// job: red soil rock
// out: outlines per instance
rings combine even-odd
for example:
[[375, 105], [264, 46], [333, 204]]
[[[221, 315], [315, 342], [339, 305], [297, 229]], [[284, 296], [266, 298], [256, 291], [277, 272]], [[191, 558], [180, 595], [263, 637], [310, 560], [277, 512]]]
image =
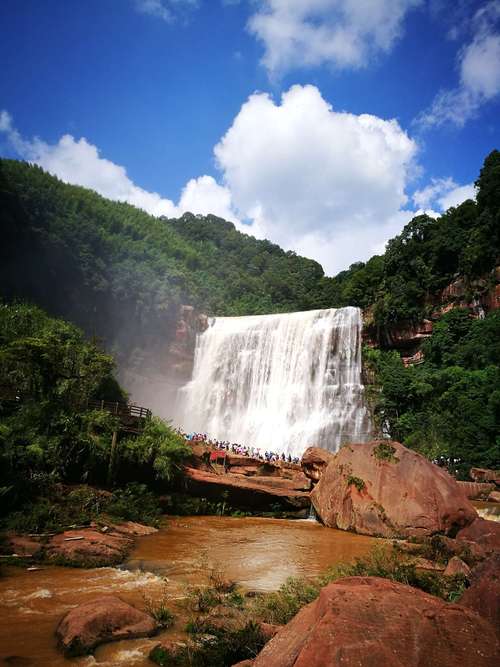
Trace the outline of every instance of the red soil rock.
[[301, 465], [306, 476], [314, 482], [318, 481], [331, 460], [335, 459], [335, 454], [323, 449], [316, 447], [309, 447], [304, 453], [301, 460]]
[[254, 667], [321, 667], [338, 665], [344, 667], [432, 667], [493, 667], [497, 665], [499, 645], [492, 626], [477, 614], [466, 607], [448, 603], [409, 586], [373, 577], [352, 577], [342, 579], [323, 588], [318, 599], [305, 607], [271, 639], [253, 662]]
[[153, 618], [116, 597], [100, 597], [77, 607], [69, 611], [60, 622], [56, 630], [56, 636], [62, 649], [67, 656], [73, 656], [84, 655], [90, 652], [97, 646], [106, 642], [152, 636], [157, 630], [157, 625]]
[[396, 442], [383, 440], [343, 446], [329, 463], [311, 494], [312, 503], [318, 515], [325, 525], [364, 534], [388, 537], [428, 536], [436, 533], [453, 534], [461, 528], [469, 525], [477, 517], [477, 513], [456, 482], [446, 471], [431, 463], [424, 457]]
[[500, 554], [495, 554], [473, 569], [471, 577], [471, 585], [464, 593], [458, 603], [471, 609], [490, 622], [499, 636], [500, 634]]

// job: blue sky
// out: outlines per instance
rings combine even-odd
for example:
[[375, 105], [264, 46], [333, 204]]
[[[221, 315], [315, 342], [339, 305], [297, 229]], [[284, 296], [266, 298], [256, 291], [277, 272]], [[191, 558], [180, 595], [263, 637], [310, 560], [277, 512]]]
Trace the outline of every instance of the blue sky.
[[384, 244], [420, 209], [435, 214], [473, 194], [473, 184], [486, 153], [500, 145], [500, 1], [396, 0], [74, 0], [3, 0], [0, 6], [0, 154], [34, 161], [66, 181], [84, 185], [113, 198], [130, 201], [156, 215], [213, 212], [233, 220], [241, 229], [318, 259], [330, 275], [383, 249]]

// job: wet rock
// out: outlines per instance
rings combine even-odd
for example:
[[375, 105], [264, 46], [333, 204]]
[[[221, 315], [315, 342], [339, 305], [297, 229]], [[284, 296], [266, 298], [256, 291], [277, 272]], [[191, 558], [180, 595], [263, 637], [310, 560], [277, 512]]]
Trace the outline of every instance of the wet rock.
[[273, 477], [266, 480], [256, 477], [248, 477], [228, 473], [218, 475], [210, 472], [188, 467], [185, 471], [185, 480], [188, 491], [194, 495], [215, 499], [221, 499], [223, 493], [227, 499], [228, 504], [232, 506], [257, 510], [269, 510], [271, 506], [278, 505], [284, 510], [297, 510], [306, 508], [310, 505], [309, 492], [283, 487], [285, 480]]
[[155, 620], [144, 612], [135, 608], [116, 597], [100, 597], [79, 606], [68, 612], [60, 622], [56, 630], [56, 636], [60, 646], [67, 656], [75, 656], [88, 654], [96, 647], [103, 643], [120, 640], [152, 636], [158, 629]]
[[473, 569], [471, 576], [471, 585], [464, 593], [458, 603], [473, 610], [491, 623], [496, 632], [500, 635], [500, 554], [495, 554]]
[[475, 543], [482, 547], [486, 553], [496, 552], [500, 551], [500, 523], [481, 518], [477, 518], [473, 523], [459, 531], [456, 536], [458, 540]]
[[5, 537], [5, 542], [2, 546], [2, 551], [8, 554], [16, 555], [26, 557], [38, 557], [42, 551], [42, 546], [38, 538], [11, 533], [7, 533]]
[[150, 535], [158, 532], [159, 529], [149, 526], [130, 521], [128, 521], [123, 523], [115, 525], [112, 528], [113, 531], [120, 534], [134, 536], [141, 536]]
[[493, 502], [500, 503], [500, 491], [494, 491], [490, 493], [488, 497], [488, 501]]
[[133, 538], [129, 535], [120, 534], [113, 531], [103, 533], [96, 528], [86, 528], [78, 530], [69, 530], [52, 537], [47, 544], [45, 550], [45, 558], [66, 564], [81, 567], [92, 567], [117, 564], [124, 560], [133, 545]]
[[316, 447], [309, 447], [304, 453], [301, 460], [301, 466], [306, 476], [314, 482], [318, 482], [324, 470], [330, 462], [335, 458], [335, 454], [323, 449]]
[[392, 667], [457, 667], [493, 667], [497, 664], [499, 645], [492, 627], [485, 619], [466, 607], [447, 603], [435, 597], [405, 585], [373, 577], [352, 577], [339, 580], [323, 588], [318, 599], [305, 607], [269, 641], [253, 662], [254, 667], [324, 667], [328, 665], [341, 665], [345, 667], [379, 667], [385, 665]]
[[444, 575], [449, 576], [453, 576], [459, 574], [461, 574], [469, 578], [471, 574], [471, 568], [460, 558], [455, 556], [450, 559], [444, 571]]
[[396, 442], [382, 440], [343, 446], [329, 463], [311, 494], [311, 499], [317, 514], [325, 525], [369, 535], [388, 537], [421, 537], [439, 533], [454, 535], [461, 528], [469, 525], [478, 515], [455, 481], [446, 471], [431, 463], [424, 457]]

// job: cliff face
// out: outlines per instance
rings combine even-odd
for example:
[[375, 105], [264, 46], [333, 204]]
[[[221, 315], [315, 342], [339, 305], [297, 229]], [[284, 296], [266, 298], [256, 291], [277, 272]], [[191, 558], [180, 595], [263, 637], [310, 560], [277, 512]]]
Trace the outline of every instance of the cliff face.
[[487, 312], [500, 308], [500, 267], [496, 267], [494, 271], [489, 275], [469, 283], [461, 276], [434, 296], [429, 302], [430, 317], [415, 323], [401, 323], [397, 325], [383, 328], [377, 331], [373, 319], [373, 313], [370, 307], [363, 312], [364, 326], [363, 336], [364, 343], [371, 347], [381, 347], [387, 349], [395, 349], [400, 352], [405, 366], [423, 362], [423, 354], [420, 348], [422, 343], [432, 335], [433, 323], [446, 313], [457, 308], [467, 308], [473, 317], [483, 318]]

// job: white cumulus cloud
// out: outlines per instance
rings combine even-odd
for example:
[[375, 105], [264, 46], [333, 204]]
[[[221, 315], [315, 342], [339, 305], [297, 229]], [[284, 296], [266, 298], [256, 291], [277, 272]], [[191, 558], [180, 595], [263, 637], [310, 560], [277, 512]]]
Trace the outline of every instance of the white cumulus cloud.
[[285, 248], [318, 260], [330, 275], [383, 250], [385, 242], [399, 232], [418, 209], [434, 207], [440, 209], [470, 195], [472, 186], [460, 186], [450, 179], [433, 180], [409, 201], [407, 191], [418, 171], [416, 142], [396, 122], [367, 114], [358, 115], [336, 110], [323, 98], [317, 87], [295, 85], [276, 100], [266, 93], [255, 93], [244, 103], [227, 131], [213, 150], [221, 178], [205, 175], [188, 180], [176, 202], [141, 188], [132, 181], [124, 168], [103, 157], [87, 139], [64, 135], [53, 145], [38, 139], [28, 140], [22, 137], [6, 112], [0, 113], [0, 126], [20, 156], [38, 164], [64, 181], [89, 187], [110, 198], [131, 203], [157, 216], [176, 217], [187, 211], [203, 214], [211, 213], [233, 221], [240, 230], [260, 238], [267, 238]]
[[399, 231], [412, 213], [400, 214], [407, 202], [405, 189], [414, 169], [417, 146], [395, 120], [386, 120], [367, 114], [357, 115], [336, 111], [324, 100], [316, 86], [296, 86], [284, 93], [279, 105], [267, 94], [259, 93], [252, 95], [242, 107], [226, 134], [215, 148], [216, 158], [240, 218], [251, 221], [250, 232], [319, 259], [329, 274], [344, 268], [354, 261], [368, 258], [380, 243]]
[[135, 184], [128, 176], [125, 168], [101, 156], [97, 147], [83, 138], [77, 139], [67, 134], [62, 136], [56, 144], [50, 144], [38, 138], [30, 140], [24, 139], [15, 128], [10, 114], [6, 111], [0, 111], [0, 131], [4, 133], [19, 156], [24, 159], [39, 165], [65, 182], [89, 188], [110, 199], [129, 203], [155, 216], [177, 217], [188, 211], [203, 214], [213, 213], [232, 220], [236, 217], [231, 208], [231, 196], [225, 187], [218, 185], [211, 176], [203, 176], [189, 181], [185, 187], [177, 204], [155, 192], [148, 191]]
[[482, 106], [500, 94], [500, 0], [492, 0], [477, 11], [472, 20], [472, 39], [458, 52], [457, 59], [460, 76], [458, 86], [440, 91], [429, 108], [417, 117], [417, 123], [424, 128], [450, 123], [462, 128], [467, 121], [474, 117]]
[[365, 3], [358, 0], [257, 0], [258, 9], [249, 20], [248, 29], [264, 46], [263, 64], [272, 75], [295, 67], [312, 66], [327, 64], [337, 68], [358, 68], [364, 66], [375, 55], [389, 51], [402, 32], [403, 21], [408, 11], [421, 4], [421, 0], [371, 0]]
[[476, 193], [474, 184], [459, 185], [450, 177], [446, 178], [432, 179], [430, 183], [422, 189], [415, 191], [412, 197], [414, 204], [422, 211], [434, 216], [439, 215], [430, 207], [434, 206], [441, 212], [445, 211], [452, 206], [455, 207], [468, 199], [475, 199]]

